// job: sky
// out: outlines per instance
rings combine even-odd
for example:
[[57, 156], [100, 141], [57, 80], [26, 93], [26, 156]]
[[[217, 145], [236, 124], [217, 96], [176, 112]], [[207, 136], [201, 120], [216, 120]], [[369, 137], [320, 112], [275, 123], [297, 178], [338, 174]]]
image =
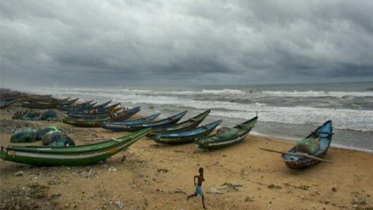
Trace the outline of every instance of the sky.
[[177, 1], [161, 0], [69, 0], [52, 1], [48, 0], [1, 0], [0, 5], [0, 86], [10, 88], [21, 87], [88, 87], [204, 85], [290, 83], [321, 82], [373, 81], [373, 0], [350, 1], [340, 0], [296, 0], [228, 0], [201, 1], [181, 0]]

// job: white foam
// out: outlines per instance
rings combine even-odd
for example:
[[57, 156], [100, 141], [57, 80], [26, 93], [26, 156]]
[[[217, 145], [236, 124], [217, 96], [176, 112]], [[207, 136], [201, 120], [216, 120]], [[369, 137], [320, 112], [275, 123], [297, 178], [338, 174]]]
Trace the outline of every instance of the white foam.
[[267, 96], [286, 97], [299, 97], [303, 98], [310, 97], [332, 97], [339, 98], [351, 96], [349, 97], [373, 97], [373, 91], [368, 92], [343, 92], [329, 91], [331, 92], [323, 91], [264, 91], [262, 92], [263, 96]]
[[[198, 109], [213, 109], [210, 115], [219, 117], [241, 119], [243, 120], [252, 118], [255, 112], [258, 112], [260, 121], [265, 122], [269, 122], [293, 124], [311, 124], [318, 125], [328, 120], [333, 120], [333, 127], [341, 129], [348, 129], [360, 131], [373, 131], [373, 111], [367, 110], [338, 109], [323, 107], [307, 107], [303, 106], [289, 107], [276, 107], [268, 105], [264, 103], [252, 103], [246, 104], [224, 101], [193, 100], [187, 97], [178, 96], [182, 94], [186, 95], [195, 93], [206, 94], [219, 93], [242, 94], [246, 91], [238, 91], [227, 89], [219, 91], [212, 90], [194, 91], [159, 91], [123, 89], [125, 90], [107, 89], [59, 89], [47, 88], [49, 89], [32, 90], [44, 94], [58, 95], [61, 97], [69, 96], [76, 97], [81, 97], [86, 100], [99, 99], [103, 100], [110, 99], [123, 103], [142, 104], [169, 106]], [[276, 94], [280, 93], [271, 91]], [[315, 95], [320, 95], [320, 92]]]

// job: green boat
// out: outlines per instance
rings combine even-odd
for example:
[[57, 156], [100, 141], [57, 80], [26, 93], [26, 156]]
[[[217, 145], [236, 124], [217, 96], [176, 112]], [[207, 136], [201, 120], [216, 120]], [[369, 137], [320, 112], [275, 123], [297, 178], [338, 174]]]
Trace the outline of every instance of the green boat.
[[105, 121], [121, 121], [125, 120], [129, 118], [141, 110], [140, 106], [138, 107], [136, 107], [123, 112], [117, 113], [117, 115], [112, 117], [96, 118], [75, 118], [67, 117], [62, 120], [64, 123], [80, 127], [101, 127], [101, 123]]
[[151, 129], [144, 129], [139, 131], [138, 131], [122, 137], [94, 144], [77, 146], [59, 147], [28, 146], [8, 146], [7, 148], [1, 147], [0, 156], [3, 160], [19, 163], [40, 166], [82, 166], [95, 164], [108, 158], [118, 153], [134, 143], [146, 135]]
[[147, 136], [151, 138], [156, 138], [154, 137], [158, 134], [168, 133], [176, 131], [188, 130], [196, 127], [208, 116], [211, 111], [212, 110], [206, 110], [206, 111], [194, 117], [182, 122], [173, 125], [163, 126], [165, 127], [154, 128], [149, 132]]
[[243, 141], [255, 125], [257, 121], [258, 117], [257, 116], [243, 123], [236, 126], [225, 134], [222, 135], [216, 134], [201, 138], [196, 141], [196, 144], [198, 144], [198, 147], [202, 149], [219, 149], [227, 147], [234, 145]]

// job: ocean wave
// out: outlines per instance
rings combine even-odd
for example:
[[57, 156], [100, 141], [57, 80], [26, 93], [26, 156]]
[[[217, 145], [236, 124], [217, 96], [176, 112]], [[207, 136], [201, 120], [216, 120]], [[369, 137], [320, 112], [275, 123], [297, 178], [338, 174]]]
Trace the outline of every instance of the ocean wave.
[[[62, 97], [69, 96], [79, 97], [88, 100], [100, 100], [100, 101], [112, 99], [113, 101], [120, 102], [124, 104], [139, 104], [156, 105], [164, 107], [171, 106], [197, 110], [208, 109], [212, 109], [211, 115], [228, 118], [243, 119], [250, 119], [258, 111], [261, 121], [266, 122], [270, 122], [292, 124], [310, 124], [317, 125], [331, 119], [335, 127], [341, 129], [349, 129], [359, 131], [373, 131], [373, 111], [367, 110], [359, 110], [323, 107], [297, 106], [291, 106], [287, 107], [281, 106], [271, 106], [270, 104], [257, 102], [251, 103], [237, 103], [233, 101], [201, 100], [196, 100], [186, 97], [180, 97], [177, 95], [165, 95], [155, 94], [146, 95], [150, 92], [156, 93], [158, 91], [138, 90], [135, 91], [130, 89], [124, 90], [104, 89], [106, 90], [84, 89], [42, 89], [37, 93], [59, 95]], [[196, 91], [175, 91], [179, 94], [182, 92], [189, 94]], [[225, 92], [235, 92], [230, 89], [226, 89]], [[281, 92], [282, 93], [295, 93], [293, 92]], [[271, 94], [279, 92], [272, 91]], [[311, 91], [313, 95], [316, 92]], [[322, 94], [331, 94], [326, 92]], [[318, 92], [319, 97], [321, 92]]]
[[314, 97], [333, 97], [337, 98], [356, 97], [373, 97], [373, 92], [347, 92], [327, 91], [264, 91], [262, 92], [263, 96], [287, 97], [297, 97], [301, 98]]

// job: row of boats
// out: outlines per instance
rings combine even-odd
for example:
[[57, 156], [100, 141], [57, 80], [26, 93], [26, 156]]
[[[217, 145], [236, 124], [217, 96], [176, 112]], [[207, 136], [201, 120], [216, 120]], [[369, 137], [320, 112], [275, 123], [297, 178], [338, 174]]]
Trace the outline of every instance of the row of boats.
[[[116, 138], [105, 140], [100, 143], [87, 145], [67, 147], [9, 146], [6, 148], [1, 148], [0, 157], [5, 160], [16, 162], [42, 166], [57, 165], [73, 166], [94, 164], [107, 158], [121, 151], [138, 140], [145, 136], [154, 139], [155, 142], [163, 144], [175, 144], [196, 143], [199, 148], [212, 150], [228, 147], [243, 141], [254, 127], [258, 119], [258, 115], [253, 118], [233, 127], [218, 128], [216, 134], [210, 135], [218, 126], [223, 121], [219, 120], [203, 125], [199, 125], [204, 121], [212, 110], [207, 110], [185, 121], [179, 122], [187, 112], [186, 110], [164, 119], [156, 120], [160, 113], [156, 113], [148, 116], [127, 120], [140, 111], [142, 107], [135, 107], [130, 109], [119, 107], [119, 103], [110, 105], [111, 101], [96, 105], [92, 100], [78, 105], [72, 104], [56, 104], [56, 108], [67, 111], [67, 115], [63, 120], [64, 123], [76, 126], [85, 127], [100, 127], [114, 132], [123, 131], [132, 132], [131, 134]], [[296, 147], [291, 148], [288, 152], [282, 152], [283, 159], [288, 167], [294, 169], [304, 168], [322, 161], [330, 145], [332, 138], [332, 121], [327, 121], [305, 138], [319, 138], [320, 149], [312, 156], [298, 152]]]

